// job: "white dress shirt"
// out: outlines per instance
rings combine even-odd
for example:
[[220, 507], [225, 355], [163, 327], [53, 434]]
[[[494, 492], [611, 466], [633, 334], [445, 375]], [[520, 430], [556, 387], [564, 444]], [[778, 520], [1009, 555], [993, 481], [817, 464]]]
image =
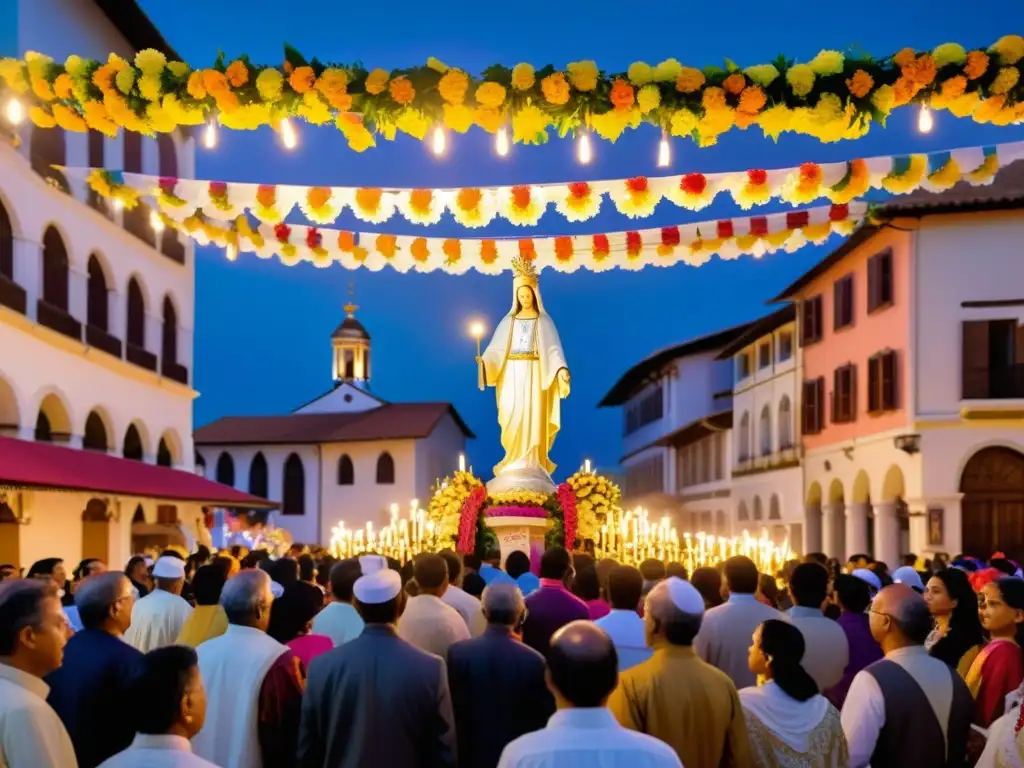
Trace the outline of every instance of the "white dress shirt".
[[171, 735], [150, 735], [141, 733], [136, 735], [132, 743], [128, 748], [104, 761], [98, 768], [218, 768], [215, 764], [193, 754], [190, 742], [181, 736]]
[[654, 651], [646, 645], [644, 621], [635, 610], [613, 609], [608, 614], [594, 622], [610, 636], [618, 654], [618, 669], [620, 673], [649, 659]]
[[77, 768], [77, 760], [71, 740], [62, 722], [46, 701], [50, 688], [43, 680], [6, 664], [0, 663], [0, 768]]
[[769, 619], [788, 620], [784, 614], [758, 601], [754, 595], [733, 593], [725, 604], [710, 609], [704, 615], [700, 629], [693, 643], [694, 650], [700, 658], [724, 672], [732, 679], [736, 688], [740, 689], [756, 685], [757, 677], [749, 668], [748, 661], [752, 635], [760, 624]]
[[443, 602], [453, 608], [461, 615], [467, 626], [472, 637], [478, 637], [483, 634], [487, 624], [482, 609], [481, 601], [477, 598], [455, 585], [449, 585], [442, 597]]
[[448, 648], [455, 642], [471, 639], [469, 630], [461, 615], [454, 609], [435, 596], [427, 594], [420, 594], [410, 599], [399, 621], [397, 630], [398, 636], [425, 651], [436, 655], [446, 660]]
[[192, 610], [191, 606], [180, 596], [160, 589], [156, 589], [135, 603], [132, 611], [131, 624], [123, 639], [127, 643], [143, 653], [174, 644]]
[[[841, 720], [848, 744], [850, 756], [850, 768], [864, 768], [869, 765], [881, 730], [885, 724], [885, 702], [880, 688], [874, 677], [866, 671], [861, 671], [853, 679], [841, 713]], [[923, 646], [910, 646], [893, 651], [885, 656], [886, 660], [899, 664], [918, 684], [926, 696], [942, 729], [944, 741], [948, 739], [947, 732], [953, 697], [953, 685], [948, 666], [943, 662], [930, 656]]]
[[607, 708], [561, 709], [553, 715], [544, 729], [519, 737], [506, 746], [499, 761], [498, 768], [591, 768], [596, 765], [605, 768], [681, 768], [679, 757], [669, 746], [654, 737], [623, 728]]
[[313, 618], [311, 633], [331, 637], [335, 648], [360, 636], [364, 628], [364, 623], [358, 612], [352, 604], [343, 602], [330, 602]]
[[824, 691], [838, 684], [842, 679], [849, 660], [849, 642], [843, 629], [837, 622], [824, 616], [820, 609], [800, 606], [794, 606], [787, 614], [792, 624], [800, 630], [805, 642], [805, 649], [801, 664], [805, 671], [814, 679], [820, 691]]

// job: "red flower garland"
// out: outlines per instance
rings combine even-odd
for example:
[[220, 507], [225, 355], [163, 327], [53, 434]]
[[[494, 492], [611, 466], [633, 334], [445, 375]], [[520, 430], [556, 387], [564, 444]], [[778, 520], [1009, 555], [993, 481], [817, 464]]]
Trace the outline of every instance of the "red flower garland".
[[457, 550], [463, 554], [470, 554], [474, 551], [477, 522], [481, 508], [486, 500], [487, 496], [486, 488], [478, 485], [470, 494], [464, 502], [460, 512], [460, 519], [457, 546]]
[[563, 513], [563, 527], [565, 536], [564, 543], [565, 548], [571, 551], [575, 543], [578, 523], [578, 516], [575, 493], [569, 483], [563, 483], [558, 486], [556, 491], [557, 499]]

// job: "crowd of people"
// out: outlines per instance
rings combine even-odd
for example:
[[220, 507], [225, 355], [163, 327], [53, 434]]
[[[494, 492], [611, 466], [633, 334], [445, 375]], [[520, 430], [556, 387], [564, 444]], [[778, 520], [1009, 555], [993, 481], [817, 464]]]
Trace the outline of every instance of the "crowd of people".
[[543, 553], [536, 575], [525, 553], [482, 559], [444, 551], [403, 564], [372, 554], [340, 561], [297, 547], [277, 560], [260, 551], [165, 553], [154, 559], [134, 556], [120, 572], [95, 559], [81, 562], [70, 579], [60, 559], [40, 560], [25, 574], [0, 565], [0, 768], [147, 768], [217, 766], [222, 768], [525, 767], [853, 768], [911, 766], [1024, 766], [1024, 656], [1024, 579], [1018, 566], [1000, 555], [985, 563], [969, 558], [937, 559], [918, 570], [914, 556], [893, 572], [862, 554], [842, 566], [818, 553], [788, 563], [779, 574], [764, 574], [742, 555], [689, 574], [681, 564], [646, 561], [638, 568], [554, 547]]

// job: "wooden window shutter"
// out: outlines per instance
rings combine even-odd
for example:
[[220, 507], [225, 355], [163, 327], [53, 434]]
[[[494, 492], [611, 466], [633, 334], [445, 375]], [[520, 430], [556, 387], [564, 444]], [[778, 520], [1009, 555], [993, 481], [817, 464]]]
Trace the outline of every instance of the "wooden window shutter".
[[825, 378], [820, 376], [815, 383], [815, 399], [817, 406], [815, 416], [815, 428], [816, 432], [823, 431], [824, 425]]
[[881, 410], [896, 410], [898, 406], [898, 381], [897, 368], [898, 352], [890, 351], [882, 355], [880, 362], [881, 374]]
[[868, 362], [868, 402], [867, 407], [868, 413], [875, 413], [881, 410], [882, 398], [882, 355], [873, 355]]
[[989, 321], [981, 320], [979, 321], [963, 321], [962, 329], [962, 398], [967, 399], [988, 397], [988, 357]]

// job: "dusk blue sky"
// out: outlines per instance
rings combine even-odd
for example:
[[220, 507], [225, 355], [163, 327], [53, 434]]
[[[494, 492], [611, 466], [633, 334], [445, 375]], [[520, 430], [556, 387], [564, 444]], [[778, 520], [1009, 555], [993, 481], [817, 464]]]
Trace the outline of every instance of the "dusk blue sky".
[[[949, 0], [826, 2], [626, 3], [619, 0], [484, 2], [315, 2], [311, 0], [208, 0], [189, 3], [143, 0], [141, 4], [180, 55], [197, 67], [211, 64], [220, 49], [230, 58], [246, 52], [255, 62], [281, 62], [284, 42], [325, 61], [391, 68], [421, 64], [429, 55], [476, 73], [495, 62], [546, 64], [593, 58], [607, 71], [621, 71], [636, 59], [655, 63], [671, 56], [698, 68], [731, 58], [742, 66], [770, 61], [780, 53], [805, 61], [822, 48], [857, 49], [881, 56], [905, 46], [929, 48], [952, 39], [972, 48], [1024, 28], [1021, 0], [987, 0], [975, 7]], [[355, 281], [359, 317], [374, 338], [372, 392], [388, 400], [451, 400], [479, 437], [470, 444], [470, 459], [482, 475], [501, 457], [493, 391], [477, 392], [473, 342], [464, 334], [468, 318], [482, 316], [493, 327], [512, 299], [510, 276], [375, 273], [285, 266], [247, 254], [230, 264], [216, 248], [197, 251], [195, 339], [196, 426], [228, 414], [285, 414], [331, 387], [329, 335], [340, 320], [349, 281]], [[622, 447], [619, 409], [596, 409], [597, 402], [628, 367], [661, 347], [769, 312], [764, 303], [837, 244], [835, 237], [826, 247], [689, 268], [541, 275], [544, 301], [559, 330], [573, 376], [573, 393], [564, 406], [554, 459], [568, 473], [586, 457], [612, 469]], [[642, 129], [613, 144], [597, 141], [595, 162], [585, 169], [577, 165], [572, 143], [554, 140], [545, 147], [516, 147], [506, 160], [494, 156], [490, 137], [479, 131], [451, 138], [447, 157], [435, 159], [420, 142], [402, 138], [356, 155], [333, 129], [302, 125], [299, 150], [286, 153], [270, 130], [246, 134], [223, 131], [217, 150], [196, 149], [198, 177], [268, 183], [394, 186], [454, 186], [566, 181], [656, 174], [656, 130]], [[756, 129], [731, 133], [710, 149], [675, 139], [672, 173], [729, 171], [1024, 140], [1024, 127], [994, 128], [938, 114], [934, 132], [924, 138], [915, 131], [915, 111], [906, 109], [859, 141], [825, 145], [809, 138], [788, 136], [775, 145]], [[741, 214], [731, 203], [721, 202], [695, 215], [664, 202], [655, 217], [636, 224], [612, 211], [584, 224], [570, 225], [553, 211], [543, 219], [537, 234], [572, 234], [666, 225]], [[397, 217], [375, 230], [450, 236], [510, 235], [525, 232], [505, 222], [467, 233], [449, 219], [428, 232]], [[335, 226], [374, 230], [348, 215]]]

